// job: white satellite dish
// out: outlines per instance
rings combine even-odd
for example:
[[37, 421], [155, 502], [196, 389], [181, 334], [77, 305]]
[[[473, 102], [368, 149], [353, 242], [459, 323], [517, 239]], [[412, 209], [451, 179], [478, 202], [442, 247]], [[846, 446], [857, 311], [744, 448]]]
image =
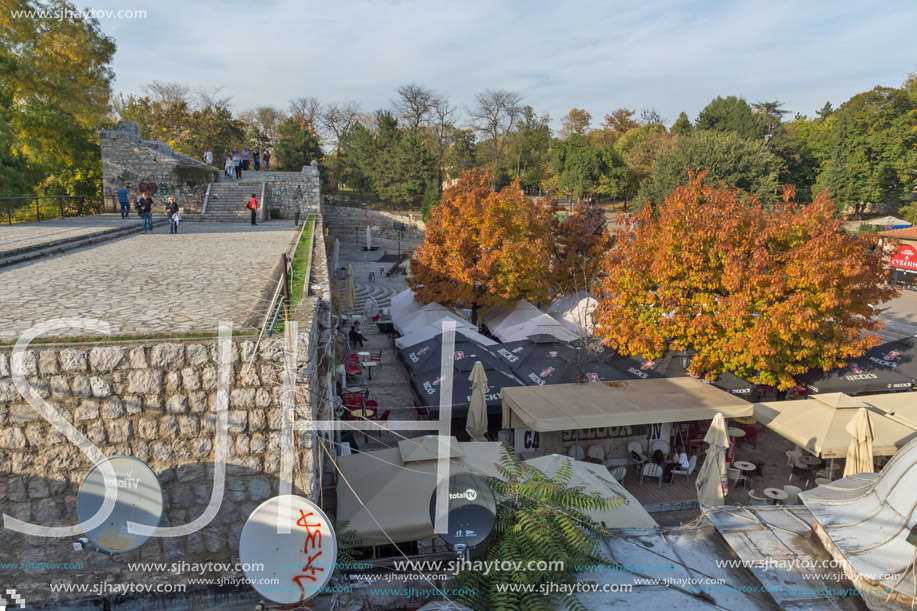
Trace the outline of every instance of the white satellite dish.
[[332, 579], [337, 557], [337, 540], [328, 518], [319, 507], [307, 499], [292, 495], [284, 495], [269, 499], [256, 508], [245, 523], [240, 538], [239, 553], [244, 573], [259, 594], [277, 603], [288, 604], [308, 600], [317, 594]]
[[[100, 549], [113, 553], [120, 553], [135, 550], [149, 539], [149, 535], [141, 535], [128, 532], [128, 521], [155, 529], [161, 521], [163, 505], [163, 496], [160, 484], [155, 474], [144, 462], [130, 456], [114, 456], [106, 460], [115, 473], [114, 484], [117, 488], [115, 506], [105, 521], [99, 526], [86, 532], [87, 538]], [[77, 514], [80, 522], [85, 522], [97, 514], [105, 499], [105, 479], [98, 463], [87, 474], [79, 490], [77, 500]]]

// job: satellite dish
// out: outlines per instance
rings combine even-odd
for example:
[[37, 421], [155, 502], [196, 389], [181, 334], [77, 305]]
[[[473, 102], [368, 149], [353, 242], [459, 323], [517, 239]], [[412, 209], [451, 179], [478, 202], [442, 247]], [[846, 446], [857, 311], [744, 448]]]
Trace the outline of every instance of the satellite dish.
[[277, 603], [288, 604], [308, 600], [317, 594], [332, 578], [337, 556], [337, 538], [327, 517], [319, 507], [307, 499], [292, 495], [284, 495], [269, 499], [256, 508], [245, 523], [240, 538], [239, 553], [245, 575], [259, 594]]
[[[496, 501], [492, 490], [481, 477], [468, 473], [458, 473], [450, 476], [448, 483], [449, 495], [447, 521], [447, 532], [437, 534], [451, 546], [462, 545], [470, 547], [480, 544], [491, 534], [496, 522]], [[434, 489], [430, 503], [431, 522], [435, 525], [436, 490]]]
[[[127, 522], [136, 523], [154, 529], [160, 524], [163, 506], [163, 496], [160, 484], [155, 474], [144, 462], [130, 456], [115, 456], [106, 460], [115, 473], [116, 502], [108, 518], [100, 526], [85, 532], [87, 538], [100, 549], [113, 553], [121, 553], [135, 550], [148, 540], [151, 535], [141, 535], [128, 532]], [[99, 462], [88, 472], [79, 490], [77, 500], [77, 514], [81, 523], [94, 517], [104, 503], [106, 482]]]

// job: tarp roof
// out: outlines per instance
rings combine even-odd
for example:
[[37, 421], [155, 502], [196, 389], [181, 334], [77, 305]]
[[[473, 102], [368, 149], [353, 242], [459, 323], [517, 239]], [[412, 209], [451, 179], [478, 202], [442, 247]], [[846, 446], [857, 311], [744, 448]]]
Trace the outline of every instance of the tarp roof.
[[[506, 367], [498, 360], [479, 353], [477, 356], [454, 360], [452, 384], [452, 418], [462, 418], [466, 416], [471, 398], [472, 387], [469, 377], [475, 362], [480, 361], [484, 367], [487, 380], [485, 384], [485, 397], [489, 413], [500, 414], [501, 394], [509, 386], [519, 386], [523, 383]], [[439, 368], [419, 373], [411, 377], [410, 383], [419, 401], [427, 407], [435, 417], [439, 415], [440, 395], [443, 379]]]
[[616, 508], [602, 511], [588, 510], [583, 512], [607, 528], [649, 528], [658, 527], [657, 523], [631, 493], [615, 480], [605, 466], [587, 463], [556, 454], [529, 459], [525, 464], [536, 468], [549, 477], [553, 477], [563, 463], [568, 463], [572, 469], [572, 475], [567, 487], [569, 488], [582, 486], [582, 492], [587, 495], [597, 493], [604, 498], [623, 498], [623, 504]]
[[575, 341], [580, 338], [576, 333], [572, 332], [563, 324], [550, 316], [536, 311], [536, 315], [520, 323], [511, 325], [501, 324], [493, 334], [503, 342], [518, 341], [537, 334], [548, 334], [556, 337], [562, 341]]
[[[650, 360], [640, 355], [622, 356], [614, 356], [608, 361], [612, 366], [624, 372], [633, 378], [644, 379], [663, 377], [679, 377], [688, 376], [688, 368], [693, 357], [697, 353], [693, 350], [679, 351], [670, 350], [658, 359]], [[724, 372], [709, 384], [751, 402], [757, 401], [760, 396], [757, 386], [728, 372]]]
[[817, 394], [834, 393], [838, 392], [850, 395], [864, 393], [887, 392], [893, 390], [906, 390], [913, 387], [913, 380], [897, 373], [896, 369], [880, 363], [881, 359], [871, 359], [865, 355], [861, 357], [848, 359], [847, 366], [827, 371], [813, 370], [796, 377], [797, 383], [805, 387], [810, 393]]
[[[917, 582], [913, 569], [915, 560], [915, 548], [907, 539], [914, 524], [917, 513], [917, 488], [913, 484], [914, 471], [917, 466], [917, 441], [912, 440], [891, 458], [879, 474], [869, 473], [860, 474], [833, 481], [802, 493], [798, 496], [817, 521], [819, 537], [832, 557], [845, 567], [844, 572], [857, 576], [850, 579], [855, 587], [864, 590], [896, 590], [895, 600], [887, 608], [905, 609], [913, 607]], [[880, 600], [885, 601], [884, 593]]]
[[[399, 357], [408, 369], [410, 375], [433, 370], [437, 370], [441, 367], [442, 351], [442, 335], [441, 333], [424, 341], [400, 350]], [[486, 347], [484, 343], [471, 339], [465, 333], [468, 329], [463, 329], [455, 331], [454, 358], [459, 359], [476, 356], [480, 354], [493, 359], [499, 358]]]
[[447, 318], [455, 320], [458, 326], [463, 326], [474, 328], [474, 326], [447, 308], [437, 303], [431, 303], [412, 313], [405, 318], [399, 319], [393, 319], [393, 324], [398, 332], [407, 335], [419, 329]]
[[752, 405], [692, 377], [640, 380], [591, 384], [564, 384], [503, 389], [503, 428], [527, 427], [539, 432], [697, 420], [711, 420], [718, 411], [727, 417], [750, 416], [753, 412]]
[[[846, 456], [851, 438], [846, 426], [862, 406], [870, 409], [874, 430], [873, 451], [876, 456], [890, 456], [912, 439], [917, 438], [917, 422], [912, 426], [904, 422], [888, 417], [886, 411], [874, 407], [883, 404], [880, 394], [867, 397], [851, 397], [842, 393], [818, 394], [803, 400], [758, 403], [754, 405], [754, 418], [790, 441], [823, 458], [837, 458]], [[917, 396], [910, 393], [901, 393], [913, 402]]]
[[916, 337], [906, 337], [881, 344], [867, 351], [861, 358], [870, 362], [871, 366], [886, 370], [892, 371], [910, 380], [917, 380], [917, 345]]
[[539, 309], [528, 301], [523, 299], [517, 302], [512, 308], [500, 306], [494, 306], [486, 309], [481, 313], [480, 320], [488, 329], [492, 334], [496, 334], [497, 328], [505, 323], [512, 325], [520, 323], [541, 313]]
[[[410, 460], [406, 463], [402, 460], [403, 449], [399, 447], [371, 452], [365, 452], [339, 457], [337, 463], [341, 473], [337, 486], [338, 505], [337, 516], [338, 523], [349, 522], [349, 527], [360, 535], [378, 544], [389, 544], [387, 533], [396, 543], [428, 538], [434, 536], [430, 515], [430, 499], [436, 485], [438, 462], [434, 456], [427, 460]], [[457, 445], [462, 454], [451, 459], [449, 473], [470, 472], [480, 475], [497, 476], [495, 464], [500, 462], [502, 444], [498, 442], [455, 442], [454, 437], [450, 442]], [[408, 442], [423, 446], [425, 438], [421, 437]], [[361, 500], [355, 498], [351, 485]]]
[[[442, 321], [449, 318], [444, 318], [396, 339], [395, 344], [400, 350], [426, 341], [443, 333], [442, 328]], [[465, 321], [456, 322], [456, 333], [460, 332], [467, 338], [486, 346], [495, 345], [497, 342], [480, 334], [474, 327]]]
[[392, 321], [405, 319], [421, 308], [423, 304], [416, 300], [414, 292], [409, 288], [392, 296], [390, 301], [389, 312]]
[[[612, 381], [629, 379], [623, 373], [596, 358], [589, 358], [582, 349], [560, 341], [555, 337], [547, 334], [539, 334], [520, 341], [499, 344], [490, 348], [497, 357], [504, 361], [517, 377], [527, 385], [537, 385], [563, 383]], [[582, 375], [585, 379], [577, 380]]]
[[598, 302], [587, 291], [580, 291], [575, 294], [565, 296], [555, 300], [545, 312], [563, 324], [571, 331], [579, 335], [584, 330], [588, 332], [592, 331], [594, 324], [592, 313]]

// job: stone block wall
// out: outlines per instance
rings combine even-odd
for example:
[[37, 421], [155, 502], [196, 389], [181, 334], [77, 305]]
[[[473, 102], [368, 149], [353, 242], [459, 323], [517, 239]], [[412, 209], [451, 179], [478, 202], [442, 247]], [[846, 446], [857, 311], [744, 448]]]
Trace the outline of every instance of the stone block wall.
[[[38, 393], [107, 456], [126, 455], [145, 461], [158, 476], [164, 495], [163, 527], [186, 524], [202, 514], [212, 492], [218, 370], [217, 340], [203, 340], [34, 346], [25, 356], [25, 376]], [[127, 562], [209, 561], [238, 562], [238, 542], [242, 527], [253, 508], [279, 491], [283, 339], [263, 339], [259, 346], [253, 339], [233, 338], [229, 406], [227, 486], [217, 517], [199, 532], [176, 538], [152, 538], [136, 551], [113, 556], [73, 550], [70, 539], [37, 538], [0, 528], [0, 563], [81, 562], [100, 579], [127, 574]], [[23, 400], [10, 378], [10, 347], [0, 348], [0, 509], [21, 520], [53, 526], [76, 524], [76, 493], [91, 465], [82, 453]], [[74, 575], [0, 569], [0, 582], [16, 585], [28, 601], [53, 600], [48, 584], [53, 578], [74, 581]], [[300, 433], [294, 466], [294, 494], [317, 498], [311, 456], [316, 448], [311, 434]], [[315, 358], [309, 321], [303, 320], [298, 367]], [[297, 393], [297, 418], [311, 417], [310, 391]], [[162, 580], [174, 583], [181, 580], [173, 574], [144, 576], [144, 582]], [[325, 381], [317, 376], [309, 385], [319, 394]]]
[[107, 210], [120, 210], [115, 193], [124, 185], [129, 191], [132, 204], [136, 201], [137, 194], [144, 190], [150, 191], [154, 200], [154, 212], [162, 212], [169, 196], [173, 196], [184, 212], [200, 212], [207, 184], [191, 185], [177, 181], [173, 173], [176, 166], [193, 166], [208, 168], [204, 163], [174, 152], [167, 143], [142, 139], [137, 123], [121, 121], [114, 130], [101, 130], [100, 137], [103, 178], [103, 186]]
[[309, 209], [317, 210], [320, 202], [320, 174], [316, 161], [310, 166], [304, 166], [301, 172], [271, 172], [263, 173], [262, 177], [266, 184], [266, 192], [269, 193], [268, 204], [269, 209], [280, 209], [282, 218], [292, 219], [294, 214], [293, 198], [298, 195], [305, 211]]

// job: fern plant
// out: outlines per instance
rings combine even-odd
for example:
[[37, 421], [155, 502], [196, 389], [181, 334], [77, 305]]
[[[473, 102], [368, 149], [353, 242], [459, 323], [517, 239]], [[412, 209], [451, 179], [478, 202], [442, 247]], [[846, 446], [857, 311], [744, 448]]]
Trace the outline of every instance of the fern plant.
[[[496, 561], [505, 568], [510, 562], [516, 569], [505, 571], [492, 570], [486, 575], [478, 571], [461, 571], [452, 581], [455, 587], [473, 590], [475, 594], [459, 598], [474, 609], [486, 609], [496, 611], [541, 610], [556, 609], [559, 603], [569, 609], [586, 610], [575, 595], [546, 594], [553, 584], [571, 584], [576, 582], [576, 566], [606, 563], [598, 541], [604, 536], [604, 528], [583, 512], [593, 510], [617, 509], [625, 500], [621, 498], [611, 499], [584, 494], [582, 486], [570, 486], [573, 473], [570, 462], [564, 462], [552, 478], [534, 467], [522, 463], [517, 457], [504, 449], [497, 469], [501, 478], [485, 478], [494, 491], [498, 507], [497, 521], [494, 531], [487, 541], [472, 552], [472, 560]], [[562, 561], [561, 570], [528, 570], [529, 566], [538, 566], [538, 562]], [[514, 584], [521, 584], [517, 591], [506, 591]]]

